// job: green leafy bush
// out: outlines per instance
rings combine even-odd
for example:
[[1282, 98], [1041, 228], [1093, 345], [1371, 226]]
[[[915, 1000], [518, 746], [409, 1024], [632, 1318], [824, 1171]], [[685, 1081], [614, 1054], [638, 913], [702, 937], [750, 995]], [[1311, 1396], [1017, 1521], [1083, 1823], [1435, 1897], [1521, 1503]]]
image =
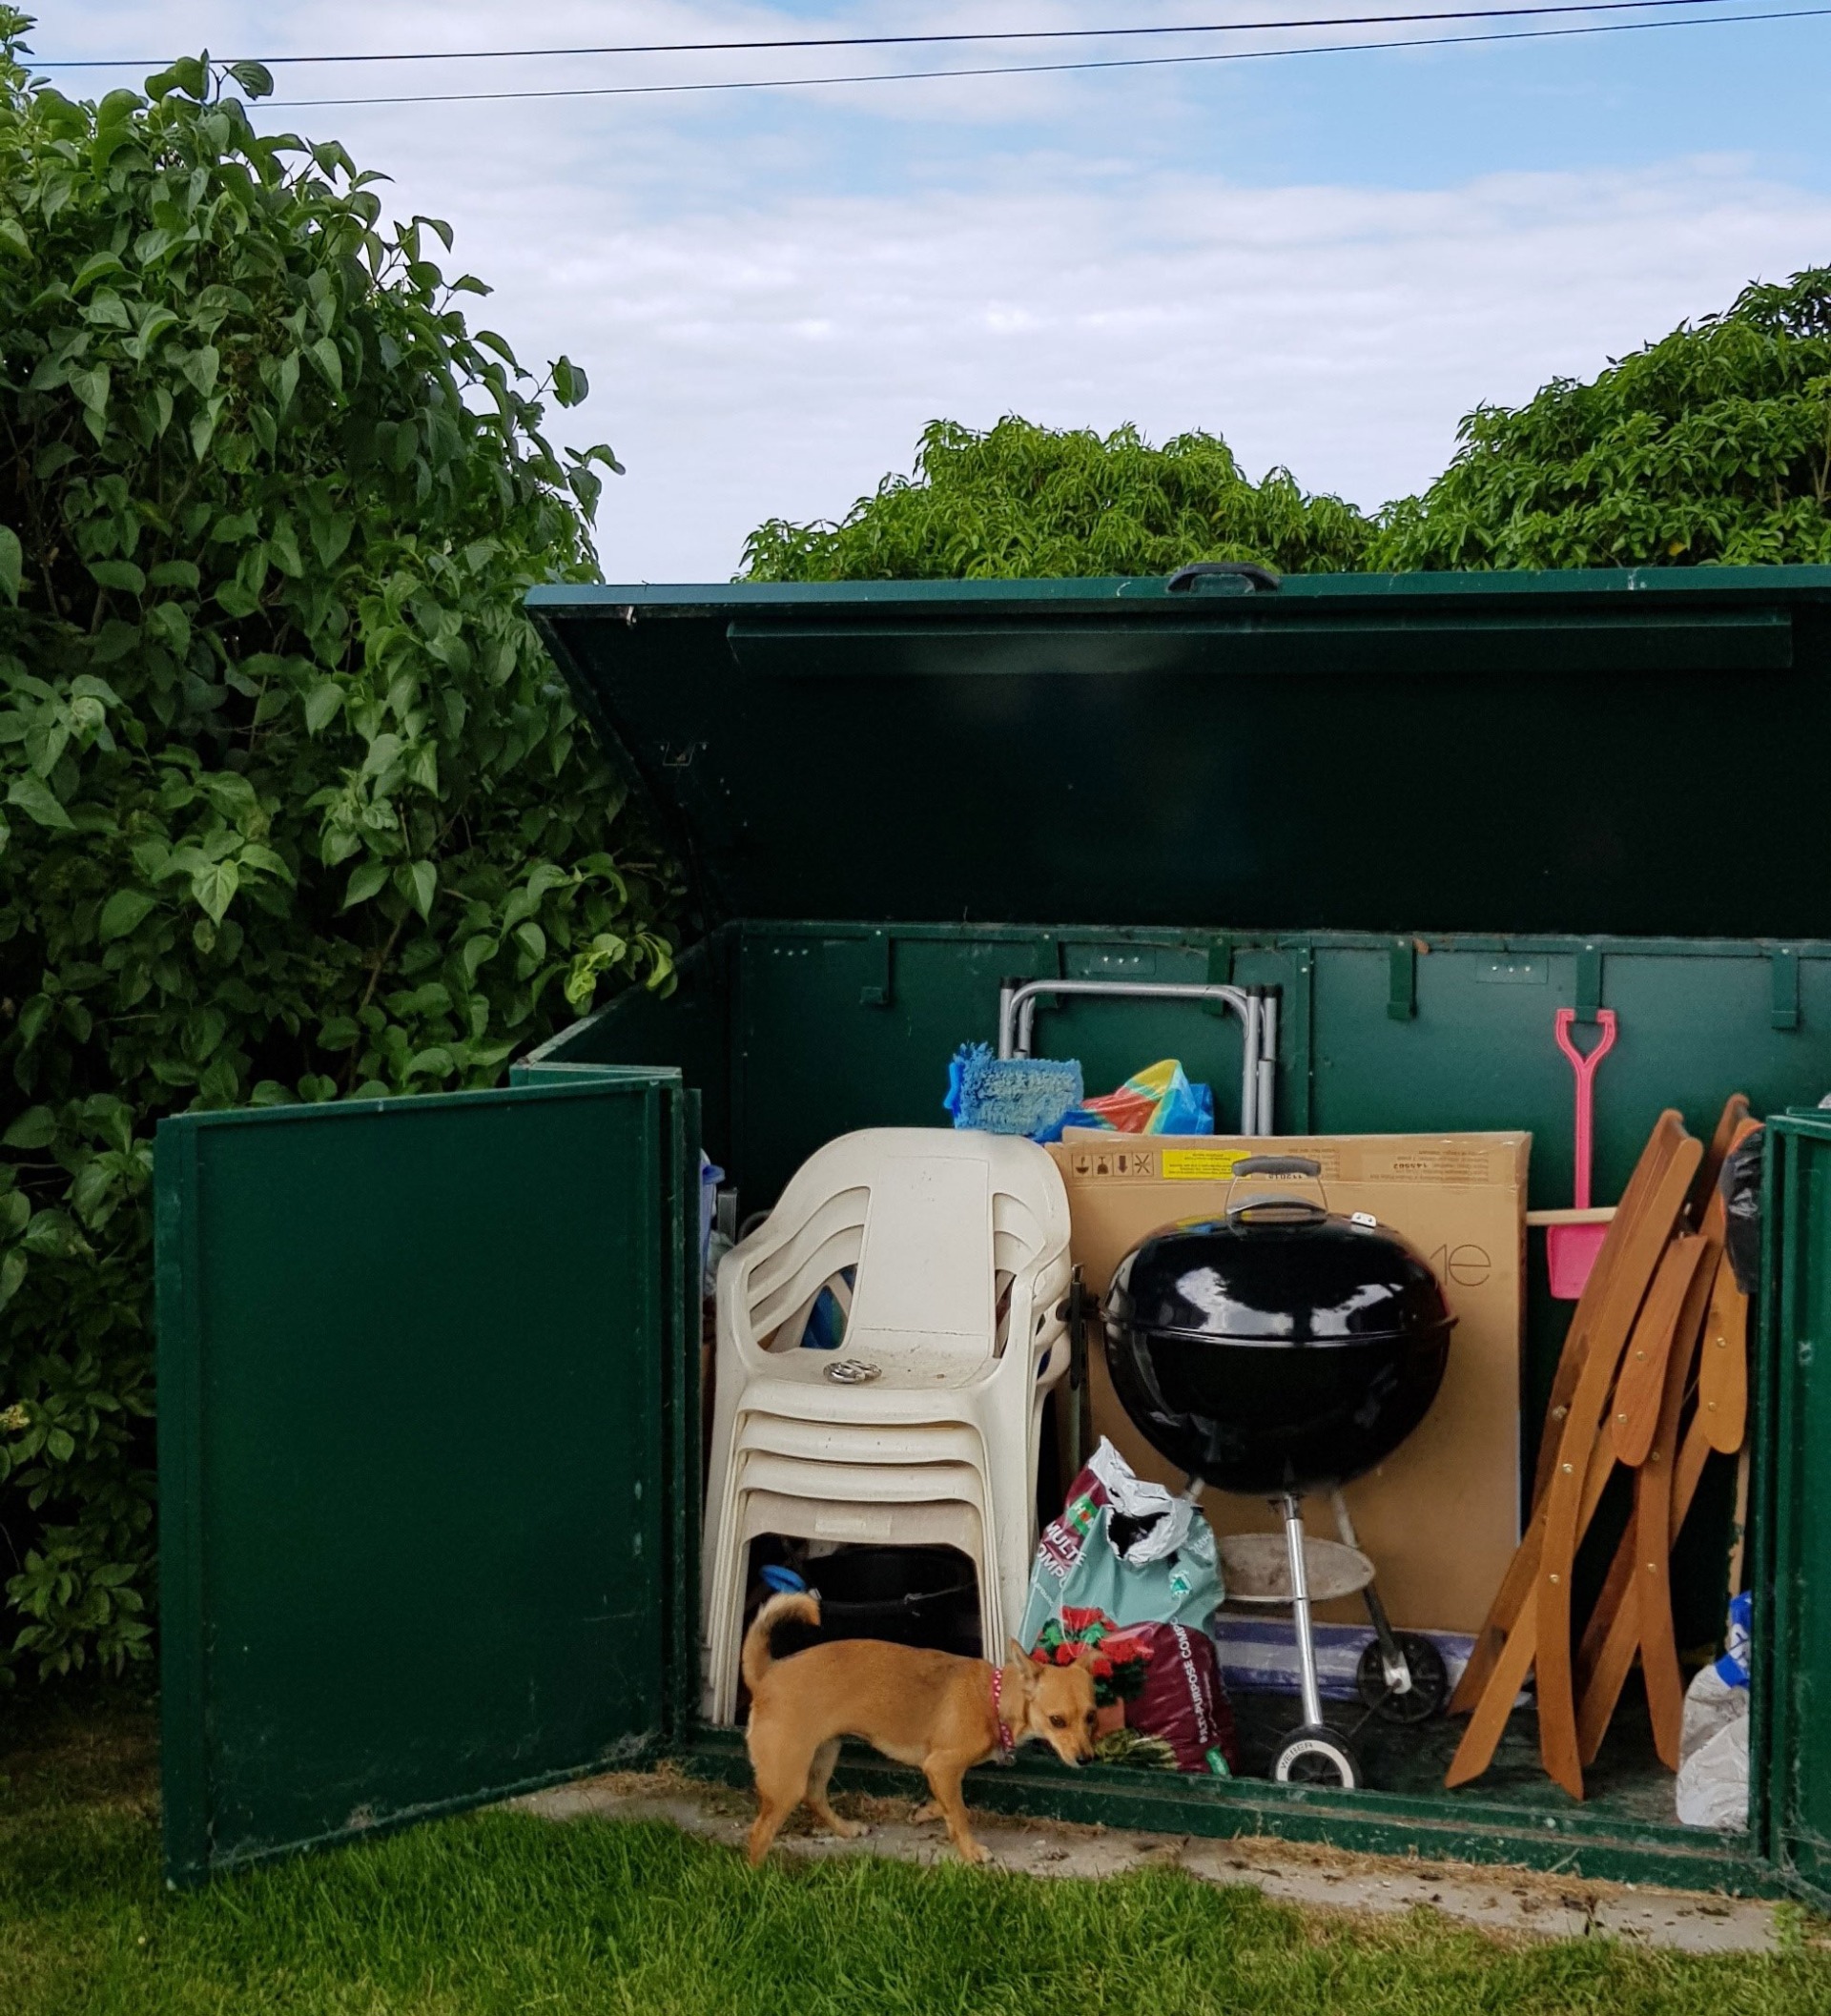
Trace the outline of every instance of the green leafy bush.
[[1153, 449], [1132, 429], [1056, 432], [1008, 418], [985, 433], [939, 421], [924, 431], [914, 476], [890, 475], [838, 524], [769, 521], [751, 536], [744, 558], [750, 578], [765, 580], [1162, 574], [1198, 558], [1256, 560], [1286, 572], [1831, 562], [1831, 267], [1744, 289], [1727, 311], [1685, 325], [1583, 381], [1554, 380], [1518, 409], [1483, 405], [1465, 418], [1451, 466], [1420, 495], [1389, 504], [1371, 522], [1336, 497], [1306, 495], [1284, 469], [1252, 485], [1220, 439], [1192, 433]]
[[1335, 497], [1306, 495], [1286, 470], [1274, 469], [1256, 486], [1243, 475], [1224, 441], [1203, 433], [1184, 434], [1154, 448], [1128, 425], [1103, 438], [1092, 430], [1052, 430], [1009, 416], [982, 433], [954, 422], [933, 422], [921, 436], [914, 476], [889, 475], [838, 524], [767, 522], [746, 543], [745, 569], [756, 581], [1161, 575], [1195, 559], [1253, 561], [1286, 572], [1347, 570], [1361, 566], [1373, 528], [1354, 508]]
[[666, 981], [665, 882], [611, 849], [620, 798], [520, 608], [530, 583], [595, 573], [586, 526], [610, 450], [555, 457], [540, 435], [544, 397], [575, 404], [586, 381], [565, 358], [537, 387], [495, 334], [468, 331], [457, 302], [488, 291], [469, 277], [447, 281], [428, 253], [451, 234], [429, 218], [384, 229], [377, 195], [339, 146], [257, 136], [229, 83], [254, 95], [270, 87], [259, 68], [191, 62], [90, 105], [31, 82], [20, 47], [26, 17], [0, 10], [0, 1071], [8, 1090], [0, 1195], [0, 1574], [20, 1624], [10, 1652], [50, 1671], [144, 1652], [152, 1553], [148, 1244], [152, 1126], [164, 1112], [481, 1086], [607, 978]]
[[1450, 467], [1422, 496], [1389, 506], [1369, 565], [1394, 568], [1577, 567], [1696, 564], [1822, 563], [1831, 553], [1831, 268], [1801, 271], [1784, 285], [1750, 285], [1726, 312], [1685, 326], [1610, 366], [1590, 382], [1554, 380], [1519, 409], [1481, 406], [1461, 423], [1462, 445]]

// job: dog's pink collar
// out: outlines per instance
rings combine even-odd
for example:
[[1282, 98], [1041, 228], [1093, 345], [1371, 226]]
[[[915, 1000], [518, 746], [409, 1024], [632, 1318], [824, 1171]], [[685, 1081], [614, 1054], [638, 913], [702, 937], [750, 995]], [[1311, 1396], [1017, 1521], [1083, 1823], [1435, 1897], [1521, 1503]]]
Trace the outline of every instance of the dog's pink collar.
[[1001, 1715], [1002, 1667], [994, 1663], [992, 1668], [991, 1686], [992, 1704], [999, 1749], [999, 1761], [1008, 1763], [1014, 1760], [1016, 1744], [1015, 1737]]

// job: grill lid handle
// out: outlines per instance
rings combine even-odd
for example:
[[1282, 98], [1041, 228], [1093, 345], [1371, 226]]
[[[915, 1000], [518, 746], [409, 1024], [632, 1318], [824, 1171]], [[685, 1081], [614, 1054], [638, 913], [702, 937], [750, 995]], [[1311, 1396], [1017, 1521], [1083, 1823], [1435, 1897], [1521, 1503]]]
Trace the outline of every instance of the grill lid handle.
[[1321, 1180], [1321, 1162], [1313, 1158], [1297, 1155], [1259, 1155], [1246, 1157], [1235, 1165], [1223, 1214], [1229, 1225], [1244, 1222], [1250, 1214], [1263, 1211], [1275, 1213], [1286, 1223], [1322, 1223], [1330, 1216], [1326, 1203], [1298, 1196], [1264, 1194], [1247, 1198], [1236, 1205], [1232, 1201], [1233, 1188], [1242, 1177], [1297, 1177]]
[[1241, 1222], [1252, 1214], [1263, 1212], [1274, 1213], [1286, 1223], [1324, 1223], [1331, 1216], [1326, 1205], [1313, 1200], [1277, 1195], [1262, 1195], [1248, 1198], [1237, 1204], [1230, 1204], [1225, 1211], [1226, 1222], [1231, 1224]]

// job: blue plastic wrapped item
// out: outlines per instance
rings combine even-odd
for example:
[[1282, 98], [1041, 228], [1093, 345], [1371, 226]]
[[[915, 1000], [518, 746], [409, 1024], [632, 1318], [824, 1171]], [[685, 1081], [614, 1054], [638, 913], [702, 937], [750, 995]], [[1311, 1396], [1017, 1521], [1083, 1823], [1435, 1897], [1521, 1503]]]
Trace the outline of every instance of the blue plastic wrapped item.
[[1748, 1687], [1752, 1619], [1752, 1596], [1745, 1591], [1735, 1597], [1729, 1607], [1725, 1651], [1715, 1662], [1716, 1674], [1728, 1687]]
[[711, 1162], [703, 1149], [699, 1157], [700, 1167], [699, 1253], [704, 1295], [710, 1297], [713, 1288], [710, 1247], [714, 1224], [717, 1187], [724, 1182], [726, 1171]]
[[943, 1105], [953, 1118], [956, 1128], [1022, 1136], [1040, 1142], [1059, 1139], [1065, 1117], [1081, 1103], [1085, 1089], [1079, 1061], [1039, 1059], [998, 1059], [988, 1043], [961, 1045], [949, 1064], [949, 1087]]

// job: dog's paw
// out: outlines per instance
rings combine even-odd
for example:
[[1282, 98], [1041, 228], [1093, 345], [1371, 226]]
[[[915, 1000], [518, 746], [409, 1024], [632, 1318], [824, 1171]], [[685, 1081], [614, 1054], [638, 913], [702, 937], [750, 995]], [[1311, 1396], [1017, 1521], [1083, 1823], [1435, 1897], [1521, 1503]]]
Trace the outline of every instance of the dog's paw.
[[843, 1840], [854, 1840], [867, 1834], [869, 1830], [865, 1823], [844, 1820], [834, 1816], [828, 1829], [833, 1836]]
[[988, 1861], [988, 1852], [978, 1841], [969, 1839], [956, 1845], [962, 1861], [972, 1864], [982, 1864]]
[[932, 1800], [915, 1807], [910, 1817], [912, 1823], [920, 1823], [937, 1821], [943, 1817], [939, 1806]]

